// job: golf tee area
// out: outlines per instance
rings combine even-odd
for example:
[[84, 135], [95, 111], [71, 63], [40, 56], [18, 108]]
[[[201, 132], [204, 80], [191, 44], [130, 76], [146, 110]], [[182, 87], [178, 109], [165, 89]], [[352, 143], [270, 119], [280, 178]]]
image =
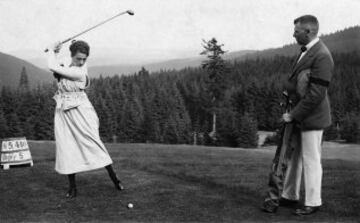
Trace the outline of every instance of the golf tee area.
[[[54, 171], [55, 155], [55, 144], [51, 141], [30, 141], [29, 144], [34, 163], [33, 167], [12, 167], [8, 170], [0, 169], [0, 222], [163, 222], [320, 222], [358, 222], [360, 218], [360, 149], [358, 145], [325, 142], [323, 146], [323, 175], [322, 192], [323, 206], [319, 212], [311, 216], [301, 217], [292, 214], [293, 210], [288, 208], [279, 208], [276, 214], [263, 213], [260, 209], [267, 186], [269, 170], [276, 148], [272, 146], [255, 149], [244, 149], [182, 145], [140, 144], [105, 144], [113, 160], [113, 166], [125, 187], [125, 191], [116, 191], [104, 168], [98, 170], [76, 174], [78, 195], [75, 199], [66, 199], [65, 195], [68, 187], [66, 175], [59, 175]], [[128, 209], [129, 203], [134, 206]]]

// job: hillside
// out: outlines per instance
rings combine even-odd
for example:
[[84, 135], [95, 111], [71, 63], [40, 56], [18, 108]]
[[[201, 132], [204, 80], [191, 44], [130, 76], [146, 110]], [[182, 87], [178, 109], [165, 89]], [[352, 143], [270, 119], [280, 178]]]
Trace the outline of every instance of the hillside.
[[[143, 65], [148, 71], [154, 71], [174, 69], [178, 70], [187, 67], [196, 67], [201, 65], [201, 63], [205, 58], [201, 56], [197, 56], [197, 57], [181, 59], [170, 60], [162, 62], [135, 66], [136, 65], [128, 66], [123, 65], [101, 66], [90, 67], [89, 73], [90, 73], [92, 77], [97, 77], [101, 74], [104, 76], [111, 76], [115, 74], [130, 74], [139, 71]], [[320, 38], [324, 41], [332, 53], [342, 53], [354, 51], [360, 51], [360, 26], [355, 26], [333, 33], [321, 36]], [[286, 56], [293, 56], [297, 54], [299, 47], [296, 43], [288, 44], [280, 48], [273, 48], [259, 51], [245, 50], [230, 52], [224, 55], [224, 59], [229, 60], [236, 60], [253, 59], [258, 57], [263, 58], [269, 58], [277, 55]]]
[[30, 86], [34, 87], [38, 85], [38, 83], [49, 82], [53, 79], [50, 73], [35, 66], [30, 63], [23, 60], [7, 54], [0, 53], [0, 87], [5, 86], [3, 85], [14, 87], [18, 85], [22, 68], [25, 67], [28, 77]]
[[[360, 51], [360, 26], [357, 26], [349, 28], [334, 33], [321, 36], [320, 37], [328, 47], [332, 53], [344, 53], [354, 51]], [[247, 58], [251, 59], [259, 57], [260, 58], [268, 58], [273, 57], [277, 55], [286, 56], [292, 56], [296, 55], [299, 51], [299, 46], [294, 43], [290, 44], [284, 46], [280, 48], [275, 48], [259, 51], [242, 56], [238, 57], [237, 60], [242, 60]]]
[[137, 72], [143, 67], [149, 71], [151, 72], [158, 71], [162, 69], [164, 70], [175, 69], [181, 69], [187, 67], [196, 67], [201, 65], [201, 61], [204, 59], [200, 56], [198, 57], [182, 59], [177, 59], [165, 61], [163, 62], [155, 63], [140, 65], [112, 65], [98, 66], [94, 66], [89, 68], [89, 73], [91, 77], [98, 77], [99, 75], [106, 76], [112, 76], [115, 74], [121, 75], [124, 74], [131, 74]]
[[[178, 70], [187, 67], [195, 67], [200, 66], [205, 57], [199, 56], [196, 57], [170, 60], [155, 63], [134, 65], [126, 65], [122, 64], [117, 65], [95, 66], [89, 68], [89, 73], [91, 77], [95, 78], [101, 75], [106, 76], [112, 76], [116, 74], [120, 75], [125, 74], [132, 74], [140, 70], [142, 66], [151, 72], [155, 71], [176, 69]], [[4, 85], [17, 86], [22, 67], [25, 67], [29, 78], [30, 85], [35, 86], [40, 82], [48, 82], [52, 80], [52, 76], [48, 72], [37, 67], [30, 63], [16, 57], [1, 53], [0, 54], [0, 87]], [[355, 51], [360, 51], [360, 26], [355, 26], [333, 33], [321, 36], [322, 39], [333, 53], [341, 53]], [[293, 43], [284, 46], [280, 48], [274, 48], [258, 51], [245, 50], [230, 52], [224, 55], [224, 59], [229, 60], [236, 60], [253, 59], [258, 57], [263, 58], [269, 58], [277, 55], [288, 56], [293, 56], [298, 52], [298, 48], [297, 44]]]
[[[141, 65], [135, 66], [137, 65], [121, 65], [99, 66], [94, 66], [89, 68], [89, 72], [91, 77], [98, 77], [101, 73], [103, 77], [104, 76], [111, 76], [115, 74], [130, 74], [139, 71], [143, 67], [151, 72], [162, 70], [173, 70], [171, 69], [179, 70], [186, 67], [196, 67], [200, 66], [205, 57], [199, 55], [199, 56], [191, 58], [177, 59], [169, 60], [162, 62], [147, 64]], [[240, 57], [254, 52], [249, 50], [238, 51], [229, 53], [224, 56], [224, 59], [229, 60], [233, 60]]]

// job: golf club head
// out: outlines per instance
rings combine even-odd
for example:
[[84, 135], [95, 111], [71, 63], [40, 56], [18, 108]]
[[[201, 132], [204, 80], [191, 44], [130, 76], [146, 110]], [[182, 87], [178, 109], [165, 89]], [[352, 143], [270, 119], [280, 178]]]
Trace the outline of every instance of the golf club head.
[[127, 10], [126, 12], [130, 15], [132, 15], [133, 17], [134, 13], [132, 10]]

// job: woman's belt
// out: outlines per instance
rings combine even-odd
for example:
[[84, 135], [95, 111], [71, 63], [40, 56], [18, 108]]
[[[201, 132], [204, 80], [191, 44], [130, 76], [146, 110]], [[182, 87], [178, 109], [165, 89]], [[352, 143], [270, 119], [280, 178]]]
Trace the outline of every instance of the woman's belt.
[[56, 108], [59, 109], [66, 111], [70, 109], [75, 108], [86, 102], [88, 102], [88, 98], [85, 92], [65, 92], [63, 93], [58, 93], [53, 96], [55, 97], [53, 97], [56, 102]]

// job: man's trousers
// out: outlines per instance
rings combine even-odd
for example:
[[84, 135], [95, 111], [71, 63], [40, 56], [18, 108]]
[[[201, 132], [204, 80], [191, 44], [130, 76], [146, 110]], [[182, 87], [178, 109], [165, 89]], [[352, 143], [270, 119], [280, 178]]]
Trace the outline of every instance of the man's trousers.
[[301, 143], [300, 149], [295, 149], [292, 154], [289, 162], [287, 168], [284, 181], [282, 196], [287, 199], [294, 200], [299, 200], [300, 196], [300, 189], [302, 173], [304, 177], [305, 195], [305, 199], [304, 206], [318, 206], [322, 205], [321, 194], [322, 171], [321, 156], [321, 146], [322, 142], [323, 130], [316, 130], [314, 131], [301, 131]]

